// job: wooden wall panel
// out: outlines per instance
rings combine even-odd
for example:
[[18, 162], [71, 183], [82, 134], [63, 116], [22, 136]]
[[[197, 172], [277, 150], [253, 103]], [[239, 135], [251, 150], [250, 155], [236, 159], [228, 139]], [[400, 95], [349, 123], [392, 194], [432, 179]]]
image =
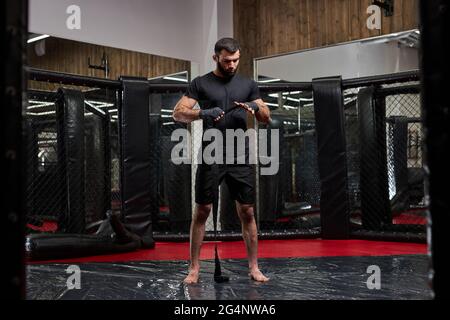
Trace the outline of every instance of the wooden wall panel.
[[349, 33], [348, 37], [349, 41], [360, 39], [362, 34], [360, 24], [360, 8], [361, 6], [359, 1], [349, 1], [349, 16], [348, 14], [349, 20]]
[[[108, 58], [109, 68], [109, 79], [118, 79], [121, 75], [126, 76], [137, 76], [150, 78], [183, 71], [190, 70], [190, 63], [186, 61], [115, 48], [50, 37], [45, 40], [45, 55], [39, 57], [35, 51], [35, 44], [29, 44], [28, 49], [28, 65], [32, 67], [62, 72], [104, 78], [106, 74], [101, 70], [97, 70], [88, 68], [88, 57], [91, 57], [91, 64], [100, 65], [104, 51]], [[56, 87], [46, 84], [30, 81], [30, 88], [34, 89], [51, 90]]]
[[405, 30], [409, 30], [414, 29], [418, 27], [419, 15], [419, 0], [404, 0], [403, 3], [403, 29]]
[[238, 0], [234, 0], [234, 36], [240, 41], [243, 48], [240, 71], [252, 77], [252, 62], [253, 58], [296, 51], [376, 36], [418, 28], [418, 0], [394, 0], [394, 15], [390, 17], [384, 17], [384, 11], [382, 17], [382, 30], [370, 30], [365, 26], [368, 17], [367, 10], [368, 6], [372, 4], [372, 0]]
[[261, 12], [259, 12], [259, 8], [256, 5], [256, 0], [234, 0], [233, 11], [233, 20], [234, 34], [239, 34], [240, 38], [239, 40], [241, 45], [242, 51], [241, 59], [239, 69], [240, 67], [240, 72], [253, 76], [253, 58], [258, 56], [259, 52], [257, 46], [261, 46], [265, 39], [263, 34], [257, 32], [257, 22], [264, 21], [266, 23], [270, 23], [270, 16], [259, 19], [254, 18], [262, 16]]
[[[295, 43], [297, 44], [293, 46], [292, 50], [296, 50], [299, 47], [308, 47], [310, 46], [311, 38], [311, 32], [310, 28], [311, 24], [311, 17], [308, 13], [310, 9], [309, 8], [310, 5], [308, 0], [302, 0], [299, 2], [298, 11], [295, 12], [305, 12], [306, 14], [299, 16], [298, 20], [300, 25], [300, 40]], [[295, 35], [291, 35], [292, 38], [295, 38]], [[291, 0], [294, 1], [295, 3], [295, 0]]]

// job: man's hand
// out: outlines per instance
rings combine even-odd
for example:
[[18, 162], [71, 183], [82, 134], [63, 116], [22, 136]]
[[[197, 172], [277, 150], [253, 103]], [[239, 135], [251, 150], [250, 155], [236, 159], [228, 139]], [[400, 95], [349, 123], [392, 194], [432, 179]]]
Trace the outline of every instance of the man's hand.
[[259, 111], [259, 107], [257, 103], [255, 102], [248, 102], [244, 103], [238, 102], [234, 102], [235, 105], [243, 108], [248, 112], [249, 112], [253, 115], [257, 112]]
[[223, 110], [221, 108], [217, 107], [210, 109], [200, 110], [199, 117], [204, 120], [206, 120], [209, 118], [211, 118], [216, 122], [223, 118], [225, 114]]

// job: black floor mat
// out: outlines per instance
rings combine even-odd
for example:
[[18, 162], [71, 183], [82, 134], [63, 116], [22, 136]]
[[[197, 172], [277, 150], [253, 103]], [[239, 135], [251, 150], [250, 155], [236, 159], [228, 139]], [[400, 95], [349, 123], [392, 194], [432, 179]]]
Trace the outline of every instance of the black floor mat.
[[[221, 261], [223, 273], [231, 278], [229, 282], [218, 284], [213, 281], [214, 260], [202, 261], [202, 266], [199, 283], [195, 285], [184, 285], [182, 281], [187, 273], [187, 261], [154, 261], [119, 263], [87, 263], [77, 265], [80, 269], [80, 289], [68, 289], [67, 281], [71, 274], [65, 272], [70, 264], [27, 265], [27, 299], [53, 299], [148, 300], [308, 300], [315, 299], [338, 300], [365, 299], [376, 300], [387, 299], [391, 300], [408, 299], [431, 299], [431, 291], [427, 283], [428, 259], [427, 255], [403, 255], [401, 256], [294, 258], [259, 259], [260, 268], [271, 280], [267, 283], [256, 283], [248, 278], [247, 260], [225, 259]], [[380, 289], [368, 289], [367, 282], [371, 274], [367, 272], [368, 267], [376, 264], [380, 269]]]

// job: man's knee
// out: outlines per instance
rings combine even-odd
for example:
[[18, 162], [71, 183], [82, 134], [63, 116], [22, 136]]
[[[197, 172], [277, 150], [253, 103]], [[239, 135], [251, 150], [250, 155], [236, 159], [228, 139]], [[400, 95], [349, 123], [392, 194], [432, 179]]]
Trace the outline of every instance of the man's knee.
[[254, 212], [253, 205], [243, 204], [238, 204], [238, 208], [239, 216], [242, 222], [244, 223], [248, 223], [253, 221], [254, 217]]
[[210, 204], [197, 204], [197, 209], [194, 216], [194, 220], [197, 222], [201, 223], [205, 223], [209, 216], [211, 209], [212, 205]]

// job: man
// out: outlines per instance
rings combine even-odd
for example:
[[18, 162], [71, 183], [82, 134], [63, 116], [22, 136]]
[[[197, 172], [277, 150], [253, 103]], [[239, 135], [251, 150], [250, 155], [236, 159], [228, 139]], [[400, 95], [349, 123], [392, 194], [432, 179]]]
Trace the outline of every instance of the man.
[[[216, 43], [213, 58], [217, 65], [215, 70], [192, 81], [186, 93], [179, 101], [175, 107], [173, 114], [175, 121], [189, 123], [202, 118], [204, 130], [212, 127], [221, 131], [224, 135], [225, 142], [225, 129], [247, 129], [247, 112], [255, 116], [258, 121], [266, 123], [270, 120], [270, 114], [269, 109], [261, 99], [256, 82], [252, 80], [236, 74], [240, 57], [240, 48], [238, 42], [231, 38], [223, 38]], [[230, 190], [231, 196], [236, 202], [237, 212], [241, 222], [243, 237], [247, 251], [249, 267], [249, 275], [254, 281], [264, 282], [269, 280], [259, 269], [257, 259], [257, 228], [254, 216], [255, 189], [254, 184], [254, 169], [248, 162], [249, 147], [246, 142], [245, 149], [246, 164], [218, 164], [218, 173], [212, 170], [212, 165], [200, 164], [197, 171], [196, 182], [196, 210], [191, 224], [190, 235], [190, 258], [189, 275], [183, 280], [187, 284], [198, 283], [200, 266], [199, 255], [205, 232], [205, 224], [210, 213], [213, 201], [214, 188], [218, 186], [214, 181], [225, 180]], [[201, 109], [192, 109], [198, 102]], [[223, 163], [227, 163], [225, 158], [231, 156], [225, 154]], [[224, 144], [223, 148], [224, 154], [226, 149]], [[242, 155], [237, 154], [235, 159]]]

